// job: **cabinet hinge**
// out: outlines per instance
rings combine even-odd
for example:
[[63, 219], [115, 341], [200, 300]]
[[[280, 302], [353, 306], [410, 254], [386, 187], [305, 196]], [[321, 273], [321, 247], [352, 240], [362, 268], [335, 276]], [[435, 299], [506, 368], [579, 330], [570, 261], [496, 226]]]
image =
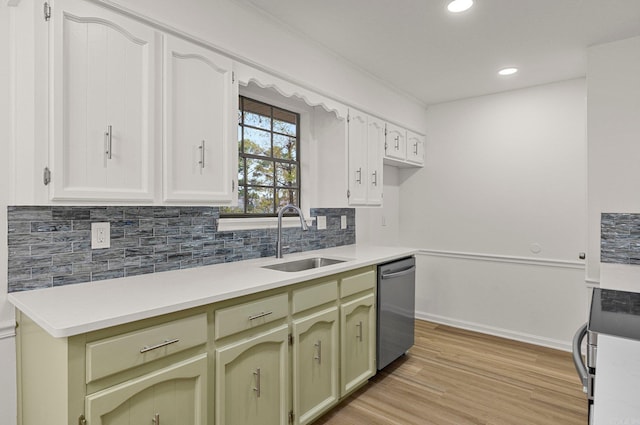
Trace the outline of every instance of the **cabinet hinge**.
[[[386, 152], [388, 147], [388, 144], [385, 140], [384, 147], [385, 152]], [[386, 134], [385, 135], [386, 137]]]
[[232, 84], [236, 83], [235, 82], [235, 72], [232, 72]]
[[45, 186], [49, 184], [51, 180], [51, 173], [48, 167], [45, 167], [43, 173], [43, 182]]
[[294, 423], [294, 420], [295, 416], [293, 411], [292, 409], [289, 413], [289, 423], [292, 424]]
[[44, 17], [45, 21], [49, 21], [51, 17], [51, 7], [49, 3], [47, 2], [45, 2], [43, 8], [44, 13]]
[[350, 190], [347, 190], [347, 198], [350, 198]]
[[293, 335], [291, 333], [289, 334], [288, 335], [288, 341], [289, 345], [293, 345], [294, 339]]
[[80, 415], [80, 417], [78, 419], [78, 425], [86, 425], [87, 423], [87, 422], [84, 415]]
[[351, 122], [350, 121], [350, 114], [348, 114], [347, 117], [347, 123]]

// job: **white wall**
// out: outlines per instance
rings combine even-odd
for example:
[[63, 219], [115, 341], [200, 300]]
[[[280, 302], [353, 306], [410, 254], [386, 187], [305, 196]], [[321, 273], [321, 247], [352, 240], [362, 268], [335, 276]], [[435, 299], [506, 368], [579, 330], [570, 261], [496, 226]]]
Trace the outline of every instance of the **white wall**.
[[428, 250], [430, 254], [421, 256], [416, 309], [423, 317], [511, 337], [568, 349], [574, 330], [585, 320], [587, 307], [583, 265], [577, 254], [586, 250], [586, 95], [584, 78], [437, 105], [429, 108], [425, 167], [418, 171], [402, 171], [400, 191], [400, 243]]
[[589, 159], [588, 204], [588, 231], [589, 237], [587, 278], [597, 283], [600, 278], [600, 216], [601, 212], [622, 213], [640, 213], [640, 36], [629, 39], [591, 47], [588, 52], [588, 72], [587, 76], [588, 96], [588, 155]]
[[13, 308], [6, 302], [7, 288], [7, 207], [10, 197], [11, 164], [9, 160], [11, 147], [9, 141], [11, 131], [10, 88], [8, 83], [10, 79], [9, 56], [10, 36], [9, 27], [9, 8], [4, 1], [0, 5], [0, 58], [6, 58], [0, 61], [0, 91], [0, 129], [3, 129], [0, 147], [2, 153], [0, 157], [0, 197], [0, 366], [0, 424], [12, 425], [16, 423], [15, 360], [14, 327], [15, 320], [13, 314]]

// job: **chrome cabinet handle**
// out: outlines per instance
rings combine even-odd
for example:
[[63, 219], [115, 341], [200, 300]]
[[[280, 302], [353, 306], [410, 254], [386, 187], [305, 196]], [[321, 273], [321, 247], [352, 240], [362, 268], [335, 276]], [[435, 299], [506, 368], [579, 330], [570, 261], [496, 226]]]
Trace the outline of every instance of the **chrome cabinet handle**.
[[112, 125], [108, 125], [107, 127], [107, 131], [104, 133], [105, 137], [105, 154], [108, 160], [112, 159]]
[[260, 398], [261, 394], [261, 372], [260, 368], [257, 368], [255, 372], [253, 372], [254, 376], [256, 376], [256, 387], [252, 389], [256, 392], [257, 399], [258, 398]]
[[398, 150], [399, 150], [399, 136], [396, 136], [395, 139], [395, 149]]
[[361, 184], [362, 176], [362, 169], [361, 167], [357, 170], [356, 171], [356, 182], [359, 184]]
[[377, 186], [377, 170], [372, 173], [373, 180], [372, 184], [375, 186]]
[[200, 161], [197, 163], [200, 165], [201, 169], [204, 169], [205, 167], [205, 140], [202, 140], [200, 147], [199, 145], [200, 153]]
[[418, 154], [418, 142], [415, 142], [414, 145], [414, 155], [417, 156]]
[[314, 357], [315, 360], [318, 360], [318, 364], [321, 364], [322, 356], [322, 349], [321, 340], [317, 340], [319, 341], [313, 346], [317, 347], [317, 353]]
[[262, 312], [258, 314], [251, 316], [248, 318], [250, 321], [263, 317], [270, 315], [274, 312], [271, 311], [267, 311], [269, 312]]
[[172, 339], [170, 340], [165, 340], [164, 342], [151, 346], [146, 346], [141, 349], [140, 348], [140, 353], [144, 353], [150, 351], [173, 344], [179, 342], [179, 339]]
[[357, 323], [356, 326], [358, 329], [358, 335], [356, 335], [356, 339], [359, 339], [362, 343], [363, 337], [362, 329], [363, 327], [363, 323], [361, 320], [358, 325]]
[[152, 419], [153, 424], [156, 425], [160, 425], [160, 414], [158, 413], [156, 413]]

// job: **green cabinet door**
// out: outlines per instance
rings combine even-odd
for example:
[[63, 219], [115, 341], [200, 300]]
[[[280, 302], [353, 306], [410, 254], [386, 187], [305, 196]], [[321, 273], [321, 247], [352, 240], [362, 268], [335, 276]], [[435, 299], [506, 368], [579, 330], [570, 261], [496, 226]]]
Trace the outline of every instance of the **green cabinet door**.
[[207, 355], [204, 354], [143, 376], [86, 396], [85, 401], [85, 411], [88, 424], [95, 425], [206, 425], [207, 380]]
[[217, 425], [287, 425], [289, 408], [288, 339], [288, 325], [282, 325], [268, 332], [256, 335], [222, 347], [216, 350], [216, 385], [215, 408]]
[[302, 425], [310, 423], [339, 400], [339, 372], [338, 309], [336, 306], [293, 321], [293, 334], [294, 338], [293, 351], [293, 398], [295, 417], [295, 423]]
[[375, 362], [375, 296], [372, 292], [348, 302], [341, 304], [341, 396], [345, 396], [374, 375], [376, 371]]

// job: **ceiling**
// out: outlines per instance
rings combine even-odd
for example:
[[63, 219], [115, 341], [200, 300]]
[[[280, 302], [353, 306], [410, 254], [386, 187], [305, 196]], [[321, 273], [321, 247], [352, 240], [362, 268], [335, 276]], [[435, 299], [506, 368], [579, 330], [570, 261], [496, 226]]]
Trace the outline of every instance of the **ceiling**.
[[[586, 76], [587, 47], [593, 45], [640, 35], [640, 0], [475, 0], [475, 5], [465, 13], [453, 14], [446, 10], [447, 0], [242, 0], [300, 36], [308, 38], [345, 59], [358, 68], [426, 105]], [[519, 73], [506, 77], [498, 77], [497, 70], [508, 66], [519, 67]]]

